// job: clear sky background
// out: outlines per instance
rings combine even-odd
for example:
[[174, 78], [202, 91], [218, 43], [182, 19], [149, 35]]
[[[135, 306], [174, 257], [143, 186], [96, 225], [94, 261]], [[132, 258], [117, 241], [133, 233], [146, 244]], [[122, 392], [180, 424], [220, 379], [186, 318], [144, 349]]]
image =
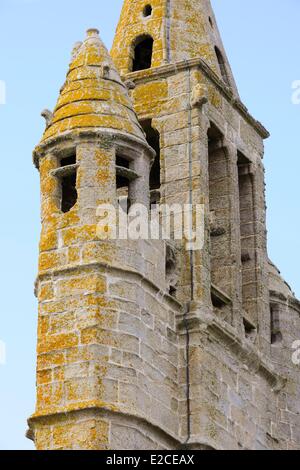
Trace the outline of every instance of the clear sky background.
[[[40, 115], [42, 108], [54, 108], [60, 87], [64, 81], [73, 44], [84, 38], [87, 27], [98, 27], [105, 44], [110, 47], [123, 0], [0, 0], [0, 79], [7, 83], [7, 104], [0, 106], [0, 139], [1, 173], [0, 196], [1, 214], [0, 246], [2, 257], [0, 272], [1, 299], [0, 308], [0, 339], [7, 344], [7, 364], [0, 366], [0, 449], [31, 449], [34, 445], [24, 437], [27, 417], [34, 411], [35, 393], [35, 360], [37, 305], [33, 293], [33, 285], [37, 270], [37, 252], [39, 233], [39, 177], [31, 162], [32, 149], [38, 143], [44, 128], [44, 122]], [[266, 142], [265, 164], [266, 168], [269, 241], [269, 253], [295, 291], [300, 297], [300, 281], [298, 273], [300, 264], [299, 244], [300, 154], [300, 107], [292, 104], [292, 82], [300, 79], [300, 26], [300, 0], [212, 0], [218, 22], [242, 99], [253, 115], [264, 123], [273, 136]]]

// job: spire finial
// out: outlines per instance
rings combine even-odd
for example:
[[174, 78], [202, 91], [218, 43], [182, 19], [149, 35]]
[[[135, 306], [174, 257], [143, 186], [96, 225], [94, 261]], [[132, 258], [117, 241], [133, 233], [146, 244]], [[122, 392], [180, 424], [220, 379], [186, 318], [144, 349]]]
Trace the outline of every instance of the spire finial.
[[100, 33], [100, 31], [96, 28], [89, 28], [87, 31], [87, 36], [90, 37], [98, 37]]

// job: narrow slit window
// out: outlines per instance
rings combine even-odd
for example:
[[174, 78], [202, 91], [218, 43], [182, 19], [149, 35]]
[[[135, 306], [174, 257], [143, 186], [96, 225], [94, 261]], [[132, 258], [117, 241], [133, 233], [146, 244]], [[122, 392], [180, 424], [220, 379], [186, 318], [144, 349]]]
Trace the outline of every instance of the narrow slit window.
[[61, 208], [62, 212], [66, 213], [70, 211], [75, 204], [76, 204], [78, 195], [77, 193], [76, 184], [76, 172], [72, 173], [72, 174], [62, 177], [61, 185], [62, 189], [62, 193]]
[[230, 86], [230, 82], [225, 63], [224, 58], [219, 48], [217, 47], [215, 47], [215, 51], [217, 58], [221, 74], [224, 81], [228, 86]]
[[152, 36], [141, 36], [135, 43], [134, 52], [133, 65], [132, 70], [133, 72], [147, 69], [151, 68], [152, 62], [153, 46], [154, 42]]
[[128, 213], [131, 206], [130, 193], [131, 184], [138, 176], [135, 171], [131, 167], [130, 162], [131, 161], [121, 155], [116, 155], [116, 185], [117, 195], [118, 201], [123, 210]]
[[282, 342], [282, 334], [280, 328], [280, 312], [279, 305], [275, 304], [271, 304], [270, 306], [271, 324], [271, 344], [273, 345], [278, 344]]
[[71, 154], [71, 155], [64, 157], [60, 160], [60, 167], [56, 171], [56, 177], [60, 179], [61, 195], [61, 201], [60, 208], [63, 213], [67, 213], [73, 208], [77, 201], [78, 195], [76, 186], [77, 176], [76, 153]]
[[150, 172], [150, 183], [149, 181], [151, 199], [151, 203], [154, 204], [158, 203], [160, 200], [161, 176], [160, 150], [160, 135], [158, 131], [152, 127], [152, 123], [151, 118], [147, 120], [141, 121], [141, 125], [146, 135], [146, 139], [148, 143], [156, 152], [156, 156]]

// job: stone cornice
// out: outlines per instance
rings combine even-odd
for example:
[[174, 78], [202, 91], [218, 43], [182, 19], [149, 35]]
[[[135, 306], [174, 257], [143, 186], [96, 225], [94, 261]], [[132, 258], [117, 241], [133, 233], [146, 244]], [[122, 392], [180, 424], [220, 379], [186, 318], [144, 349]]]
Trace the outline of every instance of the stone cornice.
[[192, 441], [187, 442], [181, 439], [177, 436], [171, 430], [163, 429], [156, 421], [151, 419], [142, 413], [140, 413], [132, 409], [129, 410], [126, 406], [118, 406], [118, 407], [96, 400], [96, 401], [79, 405], [75, 405], [67, 411], [61, 410], [50, 410], [36, 413], [28, 419], [28, 424], [29, 428], [26, 433], [29, 438], [34, 441], [34, 429], [37, 424], [43, 424], [49, 422], [50, 417], [52, 420], [64, 418], [67, 416], [75, 416], [84, 413], [88, 413], [101, 416], [106, 415], [113, 417], [114, 416], [120, 419], [130, 420], [131, 424], [135, 422], [137, 426], [145, 426], [150, 427], [154, 432], [158, 432], [176, 449], [181, 450], [188, 449], [190, 450], [202, 448], [201, 449], [213, 450], [215, 447], [214, 443], [205, 438], [197, 439], [197, 435]]
[[152, 281], [139, 272], [134, 269], [127, 268], [117, 265], [109, 264], [101, 262], [93, 262], [75, 266], [67, 266], [57, 269], [41, 272], [36, 279], [35, 288], [35, 292], [37, 292], [39, 282], [45, 280], [49, 280], [55, 277], [73, 274], [75, 275], [79, 273], [97, 270], [107, 272], [110, 274], [114, 273], [119, 274], [126, 275], [128, 280], [130, 278], [139, 280], [140, 284], [146, 286], [150, 289], [155, 292], [156, 296], [162, 298], [178, 311], [184, 310], [182, 304]]
[[196, 58], [162, 66], [141, 71], [128, 73], [125, 77], [121, 77], [125, 80], [130, 80], [137, 84], [150, 81], [151, 80], [173, 75], [179, 71], [189, 69], [196, 68], [200, 69], [205, 75], [218, 89], [231, 104], [257, 132], [263, 139], [267, 139], [270, 135], [266, 128], [250, 114], [246, 106], [241, 101], [238, 96], [234, 94], [232, 89], [225, 84], [212, 69], [208, 66], [204, 60], [200, 58]]
[[36, 147], [33, 152], [33, 162], [36, 168], [39, 169], [39, 160], [44, 157], [47, 153], [56, 152], [60, 150], [62, 145], [77, 145], [84, 142], [85, 140], [92, 141], [105, 148], [109, 148], [120, 143], [126, 143], [132, 146], [136, 149], [138, 148], [142, 151], [147, 151], [152, 157], [154, 160], [156, 153], [148, 144], [136, 137], [132, 136], [125, 132], [118, 132], [112, 129], [105, 129], [89, 128], [91, 129], [73, 130], [61, 134], [61, 135], [50, 138]]
[[297, 298], [290, 296], [288, 299], [288, 303], [289, 307], [294, 309], [295, 310], [300, 314], [300, 302]]
[[249, 371], [260, 375], [265, 378], [272, 388], [272, 391], [277, 392], [281, 391], [284, 387], [286, 383], [286, 378], [279, 374], [265, 355], [258, 351], [254, 344], [245, 338], [241, 338], [237, 331], [230, 325], [218, 318], [207, 309], [202, 314], [200, 305], [198, 309], [194, 309], [185, 316], [182, 315], [178, 316], [178, 325], [183, 334], [186, 334], [186, 327], [191, 332], [198, 332], [207, 333], [214, 336], [222, 341], [232, 352], [243, 365]]

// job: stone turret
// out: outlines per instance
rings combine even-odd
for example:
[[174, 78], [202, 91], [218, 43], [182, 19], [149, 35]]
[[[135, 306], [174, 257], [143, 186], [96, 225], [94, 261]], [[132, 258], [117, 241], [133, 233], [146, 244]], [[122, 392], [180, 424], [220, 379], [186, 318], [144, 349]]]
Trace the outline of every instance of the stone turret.
[[[134, 269], [143, 264], [141, 259], [130, 259], [131, 250], [125, 242], [119, 246], [112, 240], [102, 240], [97, 237], [98, 209], [101, 204], [117, 205], [120, 189], [132, 203], [149, 204], [149, 174], [154, 152], [147, 143], [125, 87], [95, 29], [88, 31], [86, 39], [73, 55], [66, 80], [41, 142], [34, 152], [34, 160], [41, 177], [42, 230], [40, 244], [39, 271], [36, 288], [39, 304], [37, 382], [37, 403], [35, 413], [30, 419], [31, 433], [38, 449], [52, 448], [103, 449], [109, 446], [110, 423], [101, 414], [121, 410], [118, 379], [118, 356], [122, 355], [122, 347], [131, 351], [135, 346], [134, 337], [128, 346], [126, 332], [116, 332], [123, 289], [120, 281], [126, 268], [134, 274]], [[116, 301], [112, 294], [119, 289]], [[126, 407], [126, 401], [120, 396], [121, 403]]]

